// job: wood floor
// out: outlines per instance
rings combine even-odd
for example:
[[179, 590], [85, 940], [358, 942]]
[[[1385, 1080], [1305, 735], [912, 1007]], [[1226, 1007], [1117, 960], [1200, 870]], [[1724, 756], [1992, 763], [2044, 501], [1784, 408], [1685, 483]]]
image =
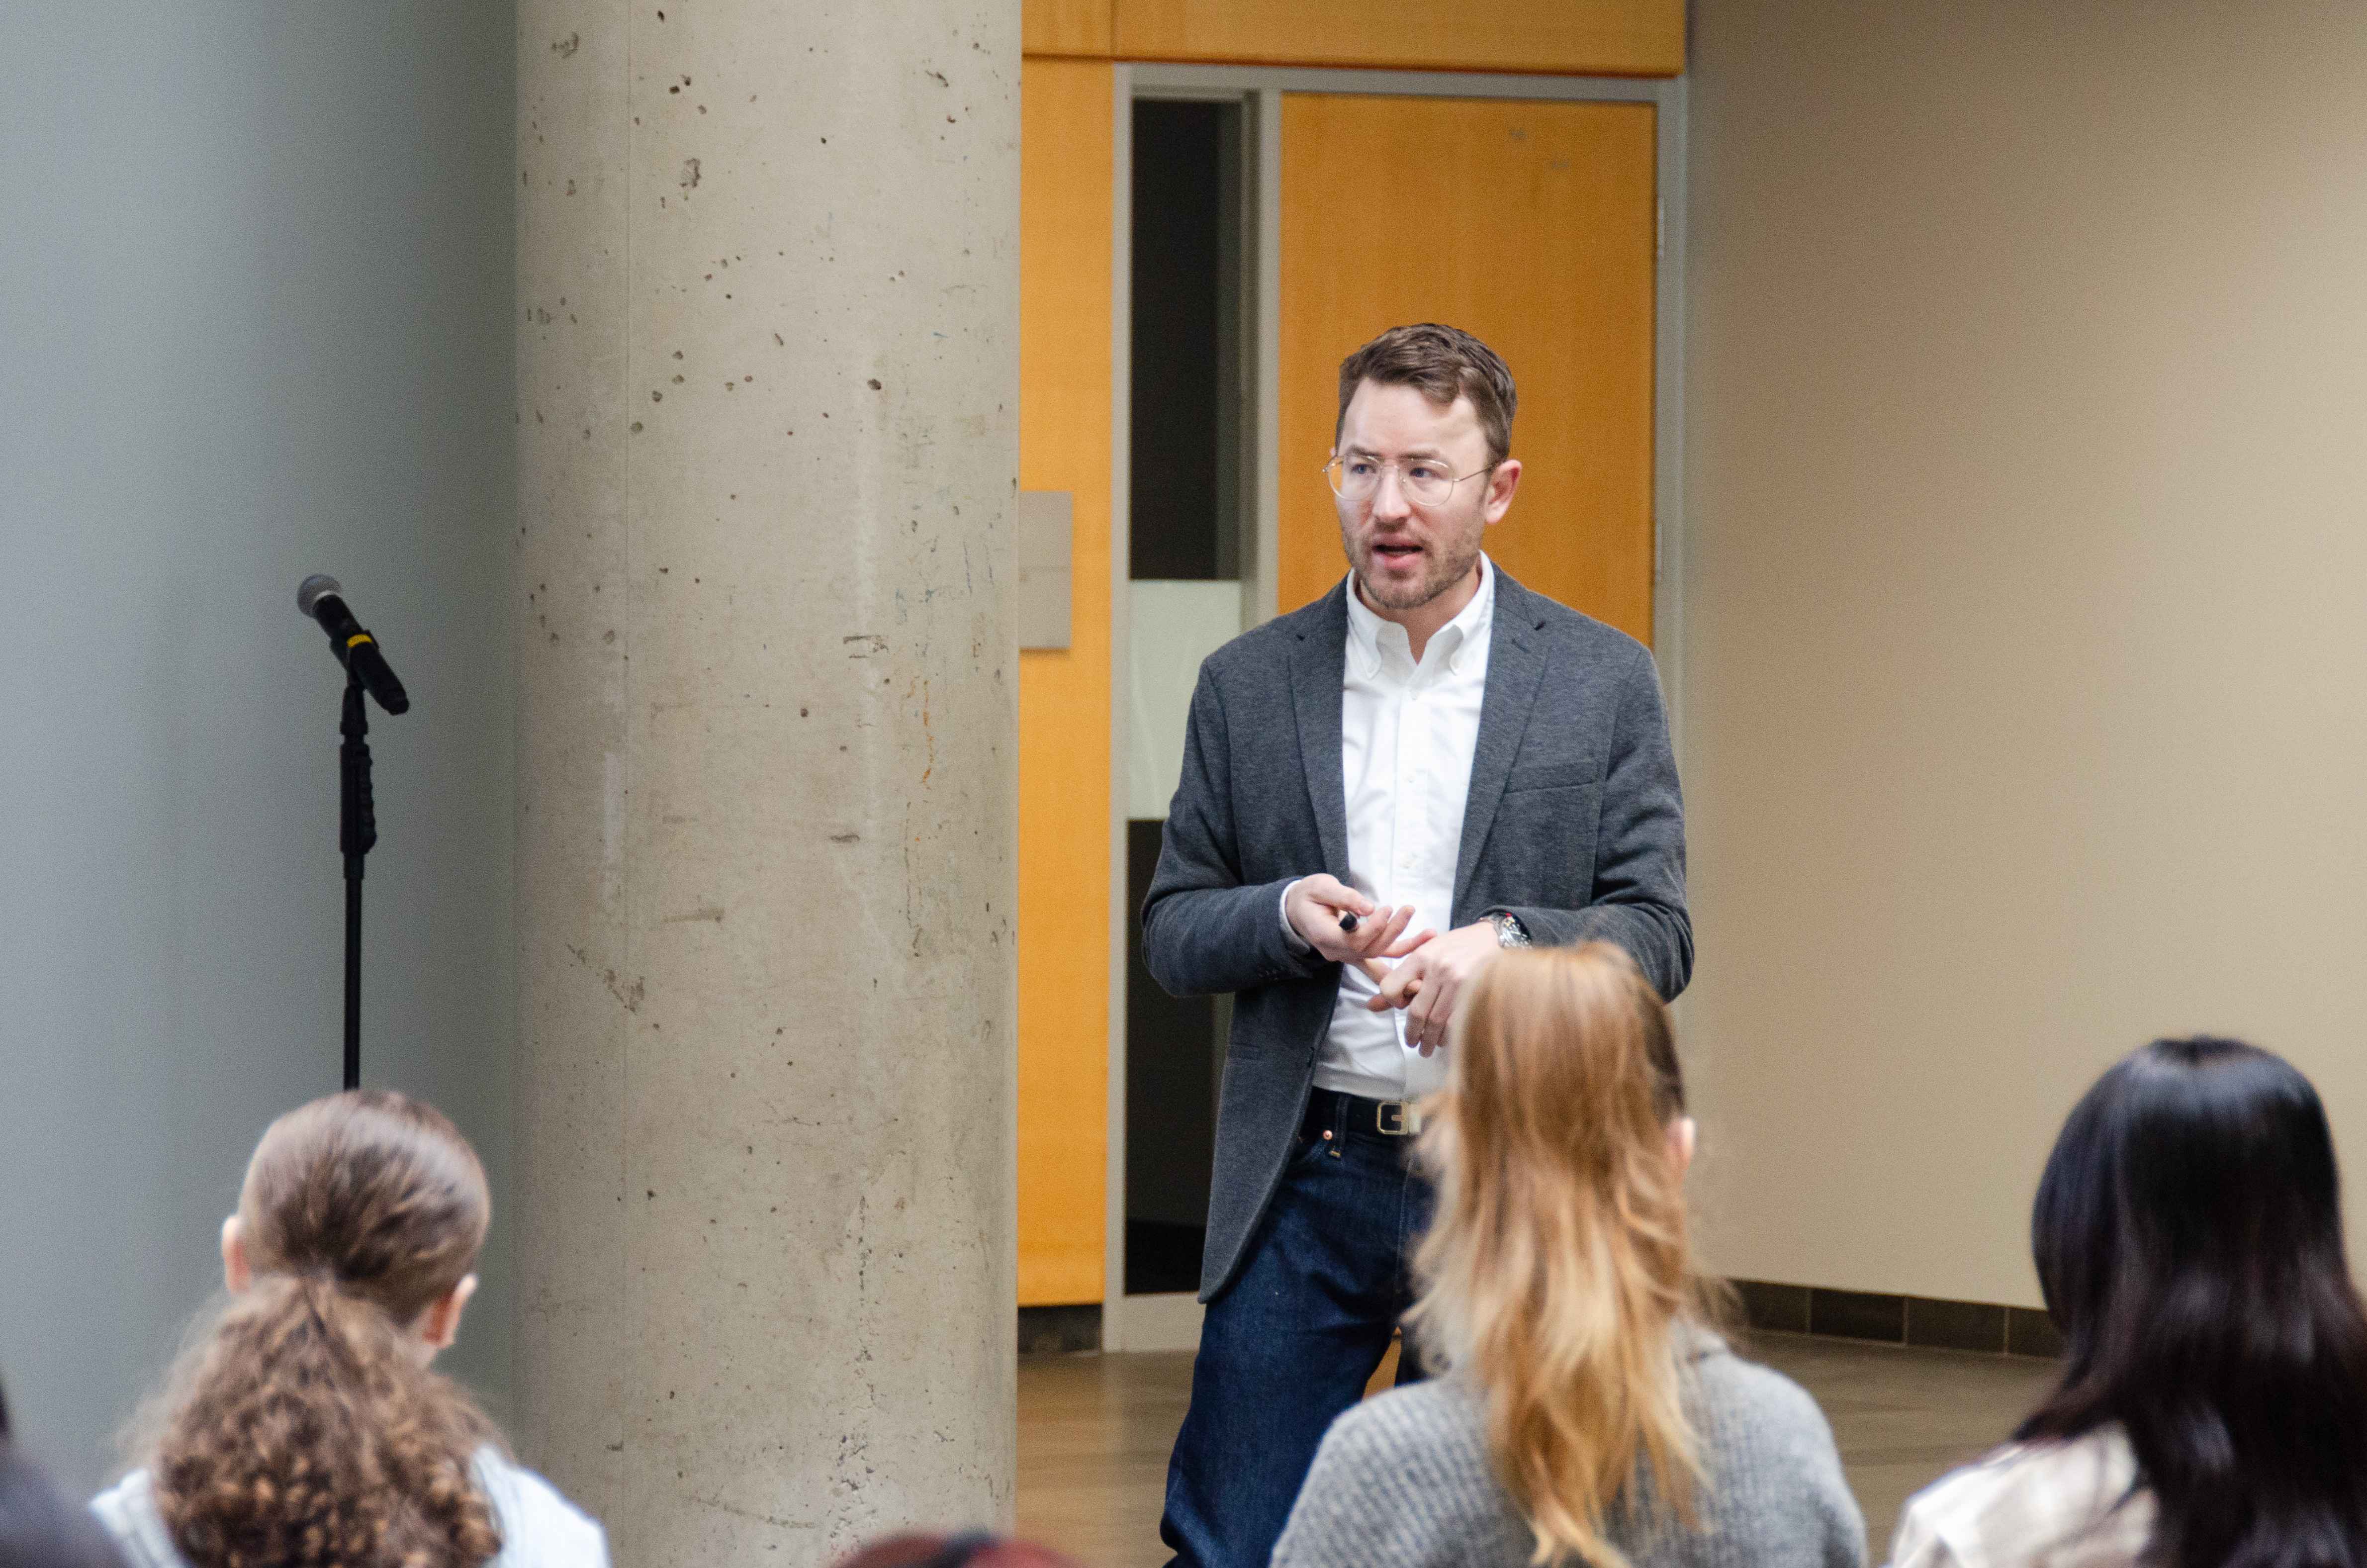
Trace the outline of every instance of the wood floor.
[[[1157, 1568], [1168, 1556], [1156, 1537], [1167, 1457], [1188, 1401], [1191, 1355], [1176, 1354], [1023, 1357], [1019, 1375], [1019, 1530], [1095, 1568]], [[2042, 1360], [1759, 1333], [1746, 1352], [1801, 1382], [1826, 1411], [1868, 1528], [1872, 1562], [1882, 1563], [1899, 1506], [1920, 1486], [1999, 1441], [2050, 1381], [2055, 1364]]]

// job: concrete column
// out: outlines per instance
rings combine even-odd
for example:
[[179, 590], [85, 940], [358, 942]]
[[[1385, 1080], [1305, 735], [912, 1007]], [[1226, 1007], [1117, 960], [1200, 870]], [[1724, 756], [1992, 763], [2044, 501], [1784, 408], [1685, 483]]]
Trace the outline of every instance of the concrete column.
[[607, 1521], [619, 1563], [822, 1563], [875, 1531], [907, 1523], [1007, 1523], [1014, 1488], [1015, 640], [1012, 606], [1016, 478], [1019, 6], [1016, 0], [782, 7], [751, 0], [521, 1], [519, 50], [520, 1189], [496, 1198], [522, 1237], [518, 1440], [524, 1455]]

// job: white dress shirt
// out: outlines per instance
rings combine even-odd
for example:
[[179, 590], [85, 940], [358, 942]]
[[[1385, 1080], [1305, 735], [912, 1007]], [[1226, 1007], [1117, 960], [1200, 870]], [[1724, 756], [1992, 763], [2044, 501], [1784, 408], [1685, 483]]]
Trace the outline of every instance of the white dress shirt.
[[[1485, 691], [1492, 622], [1494, 572], [1483, 554], [1480, 584], [1469, 605], [1430, 638], [1417, 665], [1404, 628], [1369, 609], [1350, 577], [1342, 702], [1342, 764], [1350, 885], [1382, 906], [1414, 906], [1407, 934], [1450, 929], [1455, 870]], [[1313, 1078], [1318, 1087], [1383, 1100], [1419, 1097], [1444, 1084], [1444, 1055], [1421, 1056], [1405, 1043], [1403, 1009], [1371, 1012], [1365, 1005], [1378, 988], [1358, 965], [1343, 965], [1339, 994]]]

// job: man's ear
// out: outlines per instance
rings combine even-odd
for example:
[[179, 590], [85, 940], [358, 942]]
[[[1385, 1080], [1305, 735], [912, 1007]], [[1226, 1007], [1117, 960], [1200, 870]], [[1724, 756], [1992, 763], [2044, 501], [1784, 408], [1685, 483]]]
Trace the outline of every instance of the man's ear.
[[1508, 458], [1493, 471], [1487, 484], [1484, 516], [1484, 523], [1491, 525], [1501, 520], [1509, 508], [1523, 471], [1520, 460]]
[[224, 1220], [221, 1234], [221, 1246], [226, 1288], [233, 1294], [244, 1293], [253, 1284], [253, 1270], [243, 1240], [242, 1223], [238, 1215], [232, 1214]]
[[1694, 1156], [1697, 1135], [1696, 1120], [1689, 1116], [1681, 1115], [1667, 1125], [1666, 1133], [1670, 1162], [1679, 1181], [1683, 1179]]
[[419, 1322], [419, 1335], [432, 1351], [448, 1347], [456, 1339], [465, 1305], [478, 1289], [478, 1277], [471, 1273], [465, 1276], [426, 1308]]

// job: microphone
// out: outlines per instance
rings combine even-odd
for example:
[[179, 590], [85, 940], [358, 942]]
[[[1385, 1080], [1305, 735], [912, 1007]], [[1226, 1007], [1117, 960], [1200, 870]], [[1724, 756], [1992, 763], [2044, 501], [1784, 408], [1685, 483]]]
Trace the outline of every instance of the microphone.
[[300, 585], [297, 603], [300, 612], [318, 622], [327, 634], [336, 656], [389, 714], [401, 714], [409, 709], [409, 699], [371, 634], [360, 626], [342, 597], [341, 585], [330, 574], [316, 574], [306, 578]]

